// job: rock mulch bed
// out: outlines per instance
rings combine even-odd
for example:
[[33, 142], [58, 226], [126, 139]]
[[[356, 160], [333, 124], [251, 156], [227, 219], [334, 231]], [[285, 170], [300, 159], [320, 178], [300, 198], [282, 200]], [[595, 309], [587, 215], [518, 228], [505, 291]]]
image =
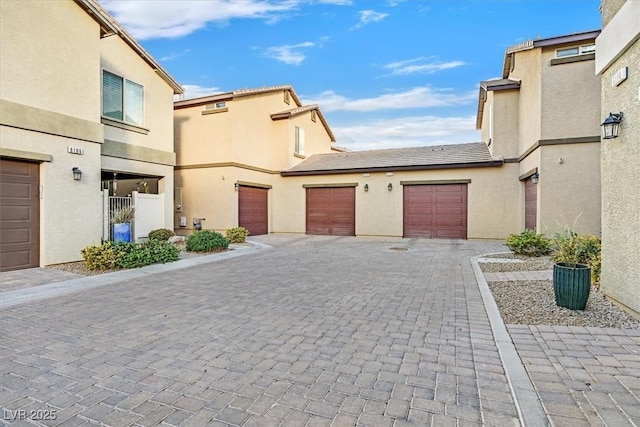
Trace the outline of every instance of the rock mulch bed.
[[[556, 305], [552, 281], [510, 281], [508, 282], [489, 282], [489, 287], [497, 304], [505, 324], [568, 326], [597, 327], [605, 327], [629, 329], [640, 329], [640, 322], [608, 301], [600, 291], [598, 287], [592, 286], [586, 310], [570, 310]], [[481, 270], [486, 273], [522, 271], [530, 271], [549, 270], [553, 269], [553, 261], [551, 257], [522, 257], [511, 254], [489, 255], [483, 258], [497, 258], [522, 259], [522, 263], [508, 262], [483, 262], [479, 263]]]

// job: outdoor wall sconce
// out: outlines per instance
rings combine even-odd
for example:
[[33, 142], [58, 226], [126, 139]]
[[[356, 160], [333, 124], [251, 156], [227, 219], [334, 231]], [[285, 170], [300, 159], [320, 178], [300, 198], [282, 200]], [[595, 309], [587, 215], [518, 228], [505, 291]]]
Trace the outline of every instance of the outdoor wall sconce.
[[235, 184], [234, 182], [234, 187], [235, 191], [238, 191], [239, 185], [237, 182]]
[[539, 180], [539, 174], [537, 172], [532, 175], [531, 176], [531, 180], [533, 184], [538, 184]]
[[73, 179], [76, 181], [80, 181], [82, 176], [82, 171], [77, 167], [73, 167], [72, 170], [73, 175]]
[[370, 185], [366, 184], [364, 186], [364, 191], [367, 192], [369, 191], [369, 186]]
[[612, 139], [618, 137], [619, 129], [620, 124], [623, 118], [623, 113], [621, 112], [619, 113], [610, 113], [608, 117], [604, 121], [601, 125], [602, 135], [602, 139]]
[[389, 183], [387, 187], [388, 189], [388, 191], [392, 191], [393, 187], [392, 183]]

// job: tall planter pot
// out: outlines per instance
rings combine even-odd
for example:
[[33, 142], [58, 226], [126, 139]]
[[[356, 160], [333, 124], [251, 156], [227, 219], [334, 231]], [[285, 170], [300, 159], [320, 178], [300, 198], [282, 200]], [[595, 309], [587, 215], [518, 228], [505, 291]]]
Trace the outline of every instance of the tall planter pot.
[[591, 270], [588, 265], [567, 263], [555, 263], [553, 271], [553, 276], [554, 290], [556, 305], [574, 310], [584, 310], [586, 306], [590, 292], [591, 284]]
[[131, 242], [131, 223], [114, 223], [113, 226], [113, 234], [115, 243], [122, 242]]

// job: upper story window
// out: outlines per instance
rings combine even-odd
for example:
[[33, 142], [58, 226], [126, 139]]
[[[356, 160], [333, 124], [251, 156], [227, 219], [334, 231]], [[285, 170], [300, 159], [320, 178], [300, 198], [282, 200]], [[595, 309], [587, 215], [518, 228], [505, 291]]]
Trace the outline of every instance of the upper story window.
[[221, 101], [214, 104], [209, 104], [205, 106], [205, 109], [208, 110], [215, 109], [219, 109], [226, 108], [227, 106], [225, 101]]
[[130, 124], [140, 126], [144, 125], [144, 87], [139, 84], [123, 78], [107, 71], [103, 70], [102, 95], [102, 116], [112, 119], [118, 120]]
[[558, 49], [556, 51], [556, 58], [561, 58], [571, 56], [583, 55], [595, 52], [595, 44], [588, 44], [590, 45], [576, 46], [568, 48]]
[[304, 129], [301, 128], [297, 126], [295, 126], [295, 153], [300, 155], [304, 155], [305, 147], [305, 136]]

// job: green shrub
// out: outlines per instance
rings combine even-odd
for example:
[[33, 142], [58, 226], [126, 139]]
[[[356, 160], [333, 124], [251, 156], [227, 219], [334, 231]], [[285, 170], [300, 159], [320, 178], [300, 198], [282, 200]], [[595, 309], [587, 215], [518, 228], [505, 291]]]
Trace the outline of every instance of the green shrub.
[[142, 243], [127, 243], [121, 244], [122, 250], [121, 256], [117, 259], [116, 264], [118, 268], [128, 269], [129, 268], [137, 268], [158, 263], [165, 263], [179, 260], [179, 249], [172, 244], [167, 242], [153, 239]]
[[105, 270], [117, 268], [117, 260], [121, 253], [121, 248], [116, 244], [112, 242], [107, 242], [99, 246], [91, 245], [81, 250], [81, 253], [85, 262], [86, 267], [90, 270]]
[[551, 252], [551, 240], [547, 238], [542, 234], [538, 234], [533, 230], [525, 230], [519, 234], [510, 234], [506, 240], [506, 246], [516, 254], [531, 256], [538, 256], [547, 254]]
[[594, 284], [598, 284], [600, 280], [601, 260], [601, 240], [599, 237], [590, 235], [580, 235], [570, 229], [568, 229], [556, 234], [555, 239], [555, 250], [554, 261], [570, 264], [585, 264], [591, 267], [592, 281]]
[[166, 241], [175, 234], [172, 230], [162, 228], [160, 229], [156, 229], [149, 232], [148, 235], [149, 240], [153, 240]]
[[234, 227], [226, 230], [226, 237], [229, 243], [244, 243], [249, 235], [249, 231], [243, 227]]
[[119, 269], [136, 268], [157, 263], [164, 263], [178, 260], [180, 251], [173, 245], [169, 243], [155, 240], [150, 240], [143, 243], [132, 243], [118, 242], [120, 243], [107, 242], [99, 246], [91, 245], [81, 250], [86, 266], [89, 270], [96, 270]]
[[221, 251], [227, 249], [230, 242], [221, 234], [217, 232], [208, 230], [202, 230], [195, 232], [188, 237], [186, 243], [186, 247], [187, 251], [196, 252], [208, 252]]

